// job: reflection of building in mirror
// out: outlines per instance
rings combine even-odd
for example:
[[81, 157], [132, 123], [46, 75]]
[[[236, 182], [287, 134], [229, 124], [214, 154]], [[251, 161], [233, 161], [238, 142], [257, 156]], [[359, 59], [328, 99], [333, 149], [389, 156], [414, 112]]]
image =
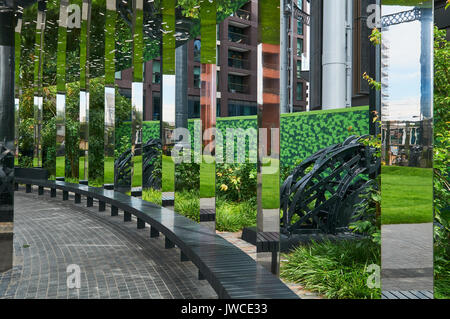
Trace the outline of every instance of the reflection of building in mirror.
[[387, 165], [391, 165], [417, 167], [430, 167], [432, 160], [432, 141], [429, 136], [432, 136], [432, 122], [429, 120], [422, 120], [420, 121], [392, 121], [384, 122], [382, 126], [382, 161]]

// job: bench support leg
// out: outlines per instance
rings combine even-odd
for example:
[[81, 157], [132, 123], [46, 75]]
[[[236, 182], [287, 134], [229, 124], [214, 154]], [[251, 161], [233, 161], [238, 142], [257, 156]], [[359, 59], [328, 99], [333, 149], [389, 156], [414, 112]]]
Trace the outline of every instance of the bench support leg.
[[51, 188], [50, 192], [50, 196], [52, 197], [56, 197], [56, 189], [55, 188]]
[[131, 213], [124, 211], [124, 222], [130, 222], [132, 218], [132, 217]]
[[26, 193], [31, 193], [32, 191], [31, 184], [26, 184]]
[[44, 187], [43, 186], [39, 186], [38, 189], [38, 195], [43, 195], [44, 193]]
[[278, 252], [276, 251], [272, 251], [271, 269], [271, 271], [274, 275], [278, 275]]
[[137, 229], [144, 229], [145, 227], [145, 221], [139, 218], [137, 218]]
[[184, 251], [181, 251], [180, 256], [180, 261], [182, 262], [189, 261], [189, 258], [182, 252]]
[[165, 240], [165, 247], [166, 249], [170, 249], [175, 247], [175, 244], [166, 237]]
[[205, 280], [206, 279], [204, 275], [202, 274], [200, 270], [198, 272], [198, 280]]
[[81, 195], [76, 193], [75, 194], [75, 204], [80, 204], [81, 202]]
[[150, 237], [153, 238], [159, 237], [159, 233], [160, 234], [158, 230], [155, 227], [151, 226], [150, 227]]
[[111, 216], [118, 216], [118, 207], [112, 206], [111, 207]]
[[14, 190], [17, 191], [18, 191], [19, 187], [19, 184], [18, 183], [14, 183]]
[[67, 201], [69, 198], [69, 192], [67, 191], [63, 191], [63, 201]]
[[92, 207], [93, 205], [93, 198], [91, 197], [87, 197], [87, 207]]
[[99, 212], [102, 212], [106, 210], [106, 204], [105, 202], [99, 201]]

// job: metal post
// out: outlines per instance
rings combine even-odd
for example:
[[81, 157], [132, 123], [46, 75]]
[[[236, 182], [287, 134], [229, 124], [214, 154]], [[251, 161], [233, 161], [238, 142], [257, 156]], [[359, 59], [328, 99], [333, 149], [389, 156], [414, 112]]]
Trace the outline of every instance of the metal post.
[[14, 16], [14, 11], [10, 8], [0, 6], [0, 272], [5, 271], [13, 267], [13, 226], [14, 204], [14, 139], [15, 135], [14, 124], [14, 110], [15, 106], [14, 101], [14, 71], [15, 61], [14, 44], [15, 40], [14, 33], [15, 29]]

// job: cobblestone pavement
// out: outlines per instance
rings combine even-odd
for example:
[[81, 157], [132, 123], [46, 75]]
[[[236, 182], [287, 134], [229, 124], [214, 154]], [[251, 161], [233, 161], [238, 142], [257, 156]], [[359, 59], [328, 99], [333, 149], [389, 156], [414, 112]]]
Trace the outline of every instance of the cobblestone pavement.
[[[217, 295], [206, 280], [201, 281], [197, 280], [198, 270], [191, 262], [180, 262], [180, 249], [164, 249], [164, 237], [149, 239], [149, 225], [144, 229], [136, 230], [136, 222], [123, 223], [123, 214], [111, 218], [109, 209], [99, 213], [96, 204], [91, 208], [85, 208], [85, 198], [82, 204], [74, 205], [72, 196], [69, 201], [61, 201], [62, 194], [58, 193], [56, 198], [50, 198], [46, 190], [46, 195], [38, 197], [36, 189], [30, 194], [25, 194], [22, 187], [15, 195], [15, 230], [14, 245], [15, 257], [13, 269], [0, 275], [0, 298], [217, 298]], [[67, 266], [71, 264], [78, 264], [81, 270], [81, 289], [67, 289]]]
[[382, 267], [381, 278], [382, 290], [433, 290], [433, 232], [432, 223], [426, 223], [422, 224], [382, 225], [382, 245], [381, 249], [382, 255]]

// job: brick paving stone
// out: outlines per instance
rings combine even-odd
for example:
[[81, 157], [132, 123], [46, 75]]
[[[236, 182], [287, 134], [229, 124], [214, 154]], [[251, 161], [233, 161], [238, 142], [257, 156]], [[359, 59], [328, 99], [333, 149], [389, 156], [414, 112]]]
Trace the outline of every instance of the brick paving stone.
[[[168, 250], [164, 249], [164, 236], [149, 239], [149, 225], [144, 229], [137, 230], [135, 221], [130, 223], [123, 223], [122, 211], [115, 217], [110, 217], [109, 207], [103, 212], [98, 212], [98, 202], [94, 200], [94, 207], [85, 208], [85, 200], [80, 204], [74, 204], [74, 197], [71, 193], [68, 201], [61, 202], [62, 193], [58, 192], [56, 198], [51, 198], [48, 191], [42, 196], [37, 196], [37, 188], [33, 188], [33, 193], [26, 194], [21, 190], [15, 194], [14, 253], [15, 257], [13, 269], [0, 274], [0, 298], [35, 298], [39, 299], [54, 298], [62, 299], [108, 298], [217, 298], [217, 295], [207, 281], [197, 281], [198, 270], [192, 262], [179, 262], [180, 251], [176, 248]], [[81, 289], [67, 289], [67, 266], [71, 264], [78, 264], [81, 270]]]

